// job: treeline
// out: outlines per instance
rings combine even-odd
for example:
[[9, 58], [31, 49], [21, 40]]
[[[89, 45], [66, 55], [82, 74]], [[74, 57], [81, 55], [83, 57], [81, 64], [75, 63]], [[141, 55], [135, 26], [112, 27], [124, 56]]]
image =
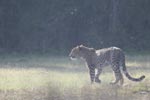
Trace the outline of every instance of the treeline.
[[100, 48], [112, 46], [117, 46], [126, 50], [141, 51], [146, 51], [150, 50], [150, 4], [150, 0], [0, 0], [0, 51], [11, 52], [21, 52], [25, 53], [32, 52], [49, 52], [57, 54], [58, 53], [68, 53], [71, 48], [79, 44], [83, 44], [92, 47], [96, 48]]

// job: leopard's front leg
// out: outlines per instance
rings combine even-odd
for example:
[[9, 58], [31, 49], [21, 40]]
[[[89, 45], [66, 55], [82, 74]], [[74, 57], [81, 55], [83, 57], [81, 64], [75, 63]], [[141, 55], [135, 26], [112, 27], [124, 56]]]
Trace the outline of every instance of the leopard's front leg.
[[89, 67], [89, 72], [91, 81], [91, 85], [94, 81], [95, 77], [95, 67], [93, 65], [89, 65], [91, 66], [87, 66]]
[[100, 83], [101, 83], [101, 79], [100, 81], [99, 77], [102, 71], [102, 68], [100, 66], [97, 70], [97, 72], [95, 76], [95, 82]]

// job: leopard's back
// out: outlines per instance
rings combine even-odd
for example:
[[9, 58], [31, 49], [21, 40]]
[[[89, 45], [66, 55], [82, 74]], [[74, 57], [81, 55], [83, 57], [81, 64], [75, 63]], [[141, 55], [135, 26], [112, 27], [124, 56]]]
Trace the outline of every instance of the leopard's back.
[[116, 64], [117, 63], [121, 64], [125, 63], [125, 56], [123, 52], [120, 48], [116, 47], [111, 47], [102, 49], [96, 51], [98, 61], [100, 65], [104, 66], [108, 64]]

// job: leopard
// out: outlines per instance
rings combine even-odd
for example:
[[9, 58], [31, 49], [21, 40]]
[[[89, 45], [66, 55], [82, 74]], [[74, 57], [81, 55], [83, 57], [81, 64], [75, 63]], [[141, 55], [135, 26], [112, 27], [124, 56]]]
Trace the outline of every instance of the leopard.
[[[114, 84], [120, 83], [120, 85], [123, 85], [124, 81], [123, 77], [123, 73], [129, 80], [133, 81], [138, 82], [142, 81], [145, 77], [145, 75], [140, 76], [139, 78], [135, 78], [130, 75], [127, 70], [125, 62], [125, 55], [122, 49], [121, 49], [117, 47], [112, 47], [104, 48], [96, 50], [97, 49], [87, 47], [83, 45], [79, 45], [75, 47], [71, 50], [69, 56], [72, 60], [75, 59], [84, 59], [89, 70], [89, 74], [91, 82], [92, 83], [96, 82], [97, 83], [101, 83], [101, 79], [100, 81], [99, 77], [102, 72], [102, 69], [106, 66], [111, 66], [111, 67], [113, 71], [115, 76], [115, 80], [112, 82], [109, 83]], [[96, 72], [97, 70], [97, 74]]]

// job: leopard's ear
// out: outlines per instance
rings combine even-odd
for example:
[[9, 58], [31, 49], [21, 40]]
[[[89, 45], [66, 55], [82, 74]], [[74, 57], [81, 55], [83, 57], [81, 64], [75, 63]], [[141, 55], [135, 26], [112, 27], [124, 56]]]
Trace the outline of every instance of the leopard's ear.
[[80, 45], [77, 45], [76, 48], [79, 49], [80, 47]]
[[82, 50], [83, 46], [84, 45], [79, 45], [76, 47], [80, 50]]
[[84, 46], [82, 45], [80, 45], [78, 46], [79, 50], [82, 50]]
[[82, 47], [80, 46], [77, 47], [79, 48], [77, 49], [82, 50]]
[[82, 43], [79, 47], [83, 47]]

